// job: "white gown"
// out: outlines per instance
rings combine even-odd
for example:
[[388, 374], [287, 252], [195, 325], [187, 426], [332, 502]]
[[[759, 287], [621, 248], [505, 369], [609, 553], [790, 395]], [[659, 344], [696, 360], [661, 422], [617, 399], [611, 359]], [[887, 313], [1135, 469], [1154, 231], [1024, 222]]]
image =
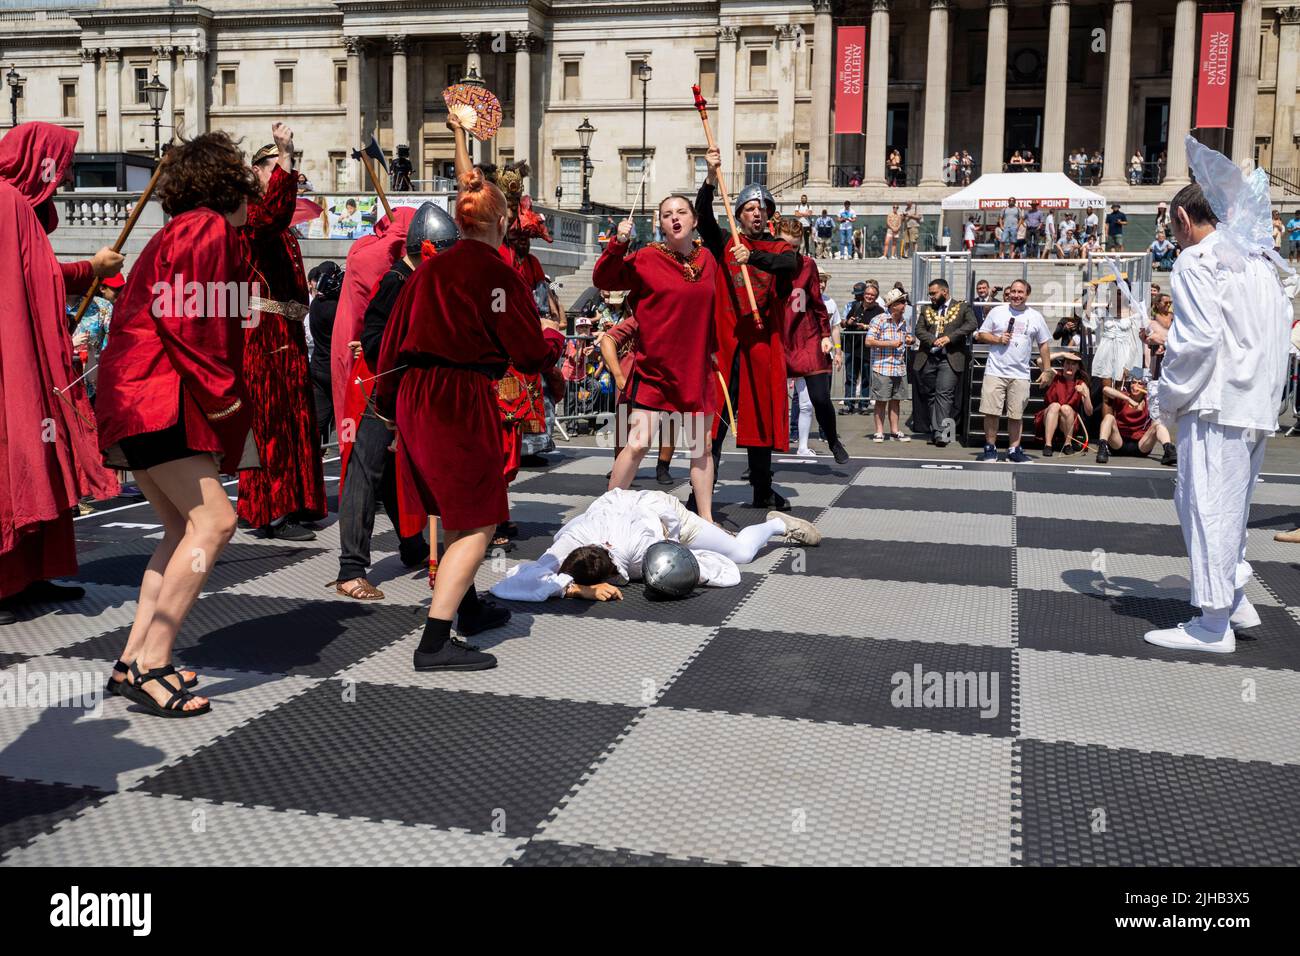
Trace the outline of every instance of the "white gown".
[[1142, 365], [1142, 349], [1137, 321], [1129, 315], [1118, 317], [1108, 314], [1087, 316], [1083, 324], [1093, 333], [1095, 346], [1091, 369], [1091, 377], [1118, 380], [1123, 378], [1125, 372]]

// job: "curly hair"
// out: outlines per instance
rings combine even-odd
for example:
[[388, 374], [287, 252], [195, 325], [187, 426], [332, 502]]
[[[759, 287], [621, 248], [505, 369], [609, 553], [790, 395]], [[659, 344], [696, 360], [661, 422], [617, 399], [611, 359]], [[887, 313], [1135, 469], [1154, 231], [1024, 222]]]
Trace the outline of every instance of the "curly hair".
[[255, 174], [245, 163], [237, 143], [225, 131], [214, 131], [184, 142], [169, 149], [163, 160], [164, 170], [155, 189], [155, 194], [167, 214], [174, 216], [198, 207], [207, 207], [222, 213], [234, 212], [244, 200], [254, 201], [261, 197], [261, 189]]

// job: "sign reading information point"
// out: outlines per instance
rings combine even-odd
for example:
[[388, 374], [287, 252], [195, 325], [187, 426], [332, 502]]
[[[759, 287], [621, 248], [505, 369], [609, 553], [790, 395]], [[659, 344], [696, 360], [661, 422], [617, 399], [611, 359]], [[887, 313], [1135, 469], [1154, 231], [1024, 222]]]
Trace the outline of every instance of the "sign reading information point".
[[1228, 124], [1228, 112], [1235, 13], [1207, 13], [1202, 15], [1202, 40], [1198, 68], [1196, 113], [1195, 126], [1199, 128], [1226, 128]]

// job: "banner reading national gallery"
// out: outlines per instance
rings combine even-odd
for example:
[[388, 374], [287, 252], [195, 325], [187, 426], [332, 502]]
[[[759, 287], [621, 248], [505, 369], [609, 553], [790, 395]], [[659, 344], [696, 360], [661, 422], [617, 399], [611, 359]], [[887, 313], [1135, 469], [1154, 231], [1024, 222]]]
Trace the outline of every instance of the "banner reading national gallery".
[[845, 26], [838, 29], [836, 37], [837, 58], [835, 85], [835, 134], [861, 134], [863, 130], [862, 122], [865, 80], [866, 30], [865, 26]]
[[[1235, 13], [1207, 13], [1202, 15], [1202, 39], [1198, 71], [1196, 114], [1195, 127], [1200, 128], [1226, 128], [1228, 124], [1229, 98]], [[1242, 42], [1257, 42], [1256, 38], [1245, 38]]]

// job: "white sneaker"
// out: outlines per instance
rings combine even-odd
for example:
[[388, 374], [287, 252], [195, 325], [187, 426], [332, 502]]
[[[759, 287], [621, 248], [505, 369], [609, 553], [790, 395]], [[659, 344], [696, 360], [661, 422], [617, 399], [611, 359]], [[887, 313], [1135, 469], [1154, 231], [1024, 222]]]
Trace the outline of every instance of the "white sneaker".
[[822, 535], [811, 522], [785, 512], [770, 511], [767, 515], [767, 520], [777, 519], [785, 525], [786, 533], [781, 537], [784, 541], [809, 547], [815, 547], [822, 541]]
[[1247, 599], [1243, 597], [1233, 609], [1230, 619], [1230, 624], [1233, 629], [1246, 629], [1259, 626], [1261, 622], [1258, 612], [1252, 603]]
[[796, 450], [796, 457], [812, 458], [816, 458], [817, 456], [815, 452], [806, 446]]
[[1149, 631], [1143, 637], [1147, 643], [1175, 650], [1191, 650], [1218, 653], [1230, 653], [1235, 651], [1235, 636], [1231, 626], [1220, 634], [1207, 630], [1199, 624], [1200, 617], [1173, 628]]

